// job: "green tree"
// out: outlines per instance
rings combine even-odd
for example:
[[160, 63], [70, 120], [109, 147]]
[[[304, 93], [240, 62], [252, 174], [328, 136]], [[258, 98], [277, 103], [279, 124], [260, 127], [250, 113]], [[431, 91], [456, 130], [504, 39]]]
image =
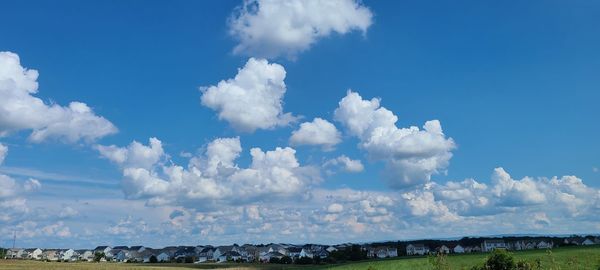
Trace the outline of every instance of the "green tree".
[[298, 264], [304, 265], [308, 264], [312, 264], [313, 262], [313, 260], [311, 258], [307, 257], [301, 257], [297, 259], [296, 259], [295, 263]]
[[487, 259], [484, 265], [484, 269], [489, 270], [511, 270], [515, 269], [515, 263], [513, 258], [510, 253], [503, 249], [495, 249], [492, 253]]
[[99, 262], [102, 258], [105, 258], [105, 256], [104, 252], [96, 252], [94, 255], [94, 260], [95, 262]]
[[158, 261], [156, 256], [152, 255], [151, 257], [150, 255], [149, 262], [152, 263], [157, 263]]
[[292, 258], [288, 256], [285, 256], [281, 258], [280, 263], [283, 264], [292, 264]]

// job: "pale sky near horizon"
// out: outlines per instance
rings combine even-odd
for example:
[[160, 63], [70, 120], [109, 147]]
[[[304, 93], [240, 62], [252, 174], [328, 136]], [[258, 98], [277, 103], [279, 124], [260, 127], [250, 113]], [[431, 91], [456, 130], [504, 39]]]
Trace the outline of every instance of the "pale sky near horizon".
[[597, 119], [600, 114], [600, 27], [600, 3], [589, 1], [359, 1], [355, 0], [139, 1], [8, 1], [1, 3], [0, 30], [0, 246], [12, 246], [12, 232], [17, 231], [19, 247], [91, 247], [102, 244], [164, 246], [168, 245], [291, 242], [339, 243], [344, 242], [456, 237], [465, 235], [598, 233], [600, 229], [600, 126]]

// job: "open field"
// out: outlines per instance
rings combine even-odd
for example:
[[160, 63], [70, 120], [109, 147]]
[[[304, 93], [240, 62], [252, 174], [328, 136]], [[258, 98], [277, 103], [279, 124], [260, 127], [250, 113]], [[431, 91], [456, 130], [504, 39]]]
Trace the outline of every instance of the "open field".
[[[319, 270], [323, 269], [342, 270], [364, 270], [368, 269], [385, 270], [408, 269], [425, 270], [431, 268], [426, 257], [418, 258], [401, 258], [369, 261], [334, 265], [306, 266], [287, 265], [243, 264], [159, 264], [152, 265], [146, 264], [104, 263], [53, 263], [29, 261], [8, 261], [0, 260], [0, 270], [25, 269], [106, 270], [112, 269], [123, 270], [151, 270], [206, 269], [253, 270]], [[589, 247], [570, 247], [553, 249], [551, 255], [544, 250], [536, 250], [517, 252], [513, 253], [516, 260], [526, 260], [536, 266], [538, 258], [541, 263], [542, 269], [556, 269], [597, 270], [600, 265], [600, 246], [593, 246]], [[467, 254], [465, 255], [449, 255], [448, 260], [452, 269], [467, 269], [484, 261], [488, 254]]]

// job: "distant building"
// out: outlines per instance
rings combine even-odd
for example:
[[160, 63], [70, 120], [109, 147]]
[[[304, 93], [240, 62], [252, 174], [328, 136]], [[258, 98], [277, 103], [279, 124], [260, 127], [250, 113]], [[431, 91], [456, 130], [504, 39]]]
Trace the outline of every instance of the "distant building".
[[465, 253], [465, 248], [463, 247], [459, 244], [457, 245], [453, 248], [453, 252], [456, 253]]
[[425, 255], [429, 253], [430, 251], [429, 247], [426, 246], [422, 244], [410, 244], [406, 247], [406, 251], [407, 255]]
[[487, 240], [484, 240], [482, 244], [482, 251], [487, 252], [494, 251], [492, 250], [499, 249], [507, 249], [507, 246], [504, 240], [498, 239], [491, 239]]

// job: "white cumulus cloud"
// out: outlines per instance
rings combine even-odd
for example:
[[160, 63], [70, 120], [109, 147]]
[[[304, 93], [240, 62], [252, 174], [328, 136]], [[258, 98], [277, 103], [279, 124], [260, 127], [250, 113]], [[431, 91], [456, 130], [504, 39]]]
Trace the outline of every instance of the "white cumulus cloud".
[[39, 142], [52, 138], [73, 143], [81, 140], [89, 142], [117, 132], [117, 128], [109, 121], [102, 117], [95, 114], [89, 106], [81, 102], [71, 102], [67, 107], [52, 103], [48, 104], [33, 95], [38, 92], [38, 71], [31, 69], [27, 69], [21, 66], [19, 55], [9, 52], [0, 52], [0, 136], [5, 136], [12, 132], [23, 130], [31, 130], [30, 141]]
[[164, 153], [161, 141], [156, 138], [149, 138], [149, 146], [146, 146], [134, 140], [129, 146], [123, 148], [113, 145], [108, 146], [98, 145], [94, 146], [100, 153], [104, 157], [116, 163], [125, 167], [142, 168], [149, 168], [156, 163], [157, 163]]
[[217, 85], [203, 88], [201, 99], [203, 105], [218, 112], [219, 119], [229, 122], [231, 126], [237, 130], [247, 132], [253, 132], [257, 129], [272, 129], [276, 127], [286, 125], [296, 119], [289, 113], [283, 113], [283, 97], [286, 91], [286, 86], [284, 81], [286, 74], [284, 67], [275, 63], [270, 63], [263, 59], [250, 58], [243, 68], [239, 69], [237, 75], [232, 79], [220, 81]]
[[[212, 207], [220, 205], [232, 205], [283, 197], [300, 196], [314, 183], [319, 180], [318, 170], [300, 165], [295, 156], [295, 150], [289, 147], [276, 149], [269, 151], [264, 151], [259, 148], [251, 148], [250, 153], [252, 158], [251, 163], [247, 168], [240, 168], [235, 162], [242, 150], [239, 138], [217, 138], [207, 145], [206, 150], [203, 155], [192, 158], [186, 168], [173, 164], [164, 164], [157, 162], [165, 155], [158, 139], [151, 139], [151, 146], [140, 145], [137, 151], [145, 153], [160, 153], [159, 157], [154, 155], [142, 162], [129, 162], [127, 158], [118, 158], [121, 162], [124, 177], [123, 182], [124, 191], [128, 198], [135, 199], [146, 199], [150, 204], [157, 205], [171, 204], [192, 207]], [[105, 148], [97, 147], [101, 154], [110, 157], [112, 153], [124, 152], [131, 153], [133, 143], [127, 148], [111, 147], [108, 156]]]
[[334, 125], [326, 120], [320, 118], [316, 118], [311, 122], [305, 122], [301, 124], [298, 130], [293, 131], [289, 140], [291, 145], [315, 145], [323, 147], [324, 150], [332, 150], [335, 145], [341, 142], [341, 134]]
[[308, 49], [320, 38], [329, 36], [333, 33], [344, 34], [354, 31], [360, 31], [364, 34], [372, 23], [373, 15], [368, 7], [355, 0], [290, 0], [286, 1], [272, 0], [245, 0], [242, 6], [236, 8], [229, 21], [229, 32], [240, 42], [234, 49], [234, 53], [271, 58], [281, 56], [293, 58], [299, 53]]
[[339, 106], [335, 111], [334, 118], [345, 126], [349, 134], [356, 136], [360, 139], [359, 147], [366, 151], [371, 159], [385, 161], [387, 178], [391, 187], [396, 188], [402, 188], [429, 182], [432, 175], [441, 172], [447, 167], [452, 156], [452, 150], [456, 147], [454, 141], [444, 135], [439, 120], [428, 121], [424, 124], [423, 129], [413, 126], [406, 128], [398, 128], [396, 124], [398, 117], [385, 108], [380, 106], [380, 100], [376, 98], [365, 100], [357, 93], [349, 90], [344, 98], [339, 102]]
[[351, 173], [356, 173], [360, 172], [364, 170], [364, 166], [360, 160], [354, 160], [344, 155], [342, 155], [334, 159], [327, 160], [323, 165], [325, 168], [329, 168], [340, 169], [343, 171]]

